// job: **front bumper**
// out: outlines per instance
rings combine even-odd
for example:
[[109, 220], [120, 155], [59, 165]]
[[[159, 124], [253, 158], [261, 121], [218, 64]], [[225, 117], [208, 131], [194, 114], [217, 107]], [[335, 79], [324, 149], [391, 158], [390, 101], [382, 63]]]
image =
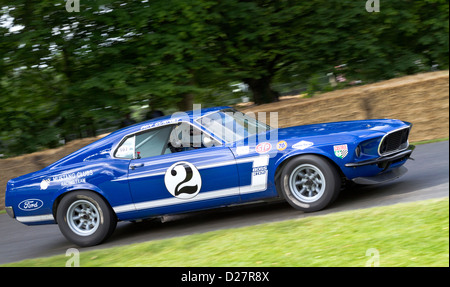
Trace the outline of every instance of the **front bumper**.
[[[407, 172], [407, 168], [403, 166], [404, 161], [411, 158], [410, 157], [415, 147], [416, 146], [410, 145], [407, 149], [394, 154], [360, 162], [348, 163], [344, 166], [349, 167], [358, 167], [372, 165], [377, 165], [378, 168], [382, 168], [382, 171], [378, 174], [374, 176], [362, 177], [357, 177], [352, 179], [355, 183], [360, 184], [377, 184], [388, 181], [396, 179], [403, 175]], [[397, 163], [401, 163], [401, 166], [396, 165]], [[393, 165], [393, 167], [390, 166]]]
[[401, 166], [397, 168], [395, 168], [387, 172], [382, 173], [375, 176], [369, 177], [359, 177], [352, 179], [353, 182], [364, 185], [378, 184], [396, 179], [400, 177], [405, 174], [408, 170], [405, 166]]
[[5, 208], [6, 212], [11, 218], [15, 218], [14, 210], [13, 210], [12, 206], [6, 206]]
[[410, 158], [411, 155], [415, 147], [416, 146], [410, 145], [407, 149], [398, 153], [392, 154], [394, 155], [385, 156], [374, 159], [357, 162], [349, 163], [345, 164], [346, 167], [356, 167], [370, 165], [377, 165], [385, 170], [387, 170], [389, 167], [391, 163], [396, 162], [402, 161]]

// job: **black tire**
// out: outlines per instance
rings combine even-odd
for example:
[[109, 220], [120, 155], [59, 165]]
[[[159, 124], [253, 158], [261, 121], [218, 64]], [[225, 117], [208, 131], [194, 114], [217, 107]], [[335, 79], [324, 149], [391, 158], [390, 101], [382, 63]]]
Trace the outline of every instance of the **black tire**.
[[325, 159], [321, 157], [313, 155], [305, 155], [291, 159], [282, 169], [278, 185], [281, 191], [281, 195], [290, 205], [299, 210], [306, 212], [313, 212], [323, 209], [334, 201], [339, 193], [341, 184], [341, 179], [335, 167]]
[[108, 238], [112, 234], [115, 229], [117, 222], [115, 214], [109, 205], [100, 195], [90, 191], [75, 191], [69, 193], [63, 197], [58, 206], [56, 216], [59, 228], [63, 235], [70, 241], [82, 247], [91, 246], [99, 244]]

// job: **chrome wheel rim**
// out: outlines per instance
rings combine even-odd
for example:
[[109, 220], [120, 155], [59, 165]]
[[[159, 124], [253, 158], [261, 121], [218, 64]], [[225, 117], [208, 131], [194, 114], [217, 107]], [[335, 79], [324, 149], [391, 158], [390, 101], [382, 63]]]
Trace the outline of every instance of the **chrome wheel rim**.
[[299, 200], [306, 203], [311, 203], [316, 201], [321, 198], [324, 193], [326, 185], [325, 177], [322, 172], [318, 168], [313, 165], [309, 164], [301, 164], [293, 170], [291, 174], [289, 179], [289, 183], [290, 189], [293, 195]]
[[88, 236], [93, 234], [98, 228], [100, 224], [100, 216], [98, 208], [92, 203], [86, 200], [77, 200], [70, 205], [67, 212], [67, 218], [68, 224], [71, 230], [76, 234], [82, 236]]

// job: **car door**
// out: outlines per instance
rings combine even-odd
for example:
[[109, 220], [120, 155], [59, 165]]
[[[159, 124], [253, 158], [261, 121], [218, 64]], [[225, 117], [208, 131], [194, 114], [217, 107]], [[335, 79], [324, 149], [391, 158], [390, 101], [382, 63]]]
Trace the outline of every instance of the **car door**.
[[[146, 131], [134, 136], [134, 141], [130, 140], [129, 146], [134, 146], [134, 150], [124, 146], [123, 150], [129, 150], [135, 153], [135, 158], [130, 161], [128, 180], [136, 211], [142, 212], [141, 216], [147, 216], [203, 209], [235, 203], [240, 201], [236, 162], [232, 152], [228, 147], [218, 146], [205, 147], [201, 145], [197, 147], [186, 146], [174, 147], [174, 136], [177, 132], [178, 125], [170, 125]], [[182, 123], [191, 127], [189, 123]]]

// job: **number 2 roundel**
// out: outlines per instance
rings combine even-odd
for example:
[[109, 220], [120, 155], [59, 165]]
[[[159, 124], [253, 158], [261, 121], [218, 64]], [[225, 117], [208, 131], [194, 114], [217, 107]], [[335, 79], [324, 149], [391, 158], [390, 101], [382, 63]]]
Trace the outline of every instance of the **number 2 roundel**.
[[202, 183], [200, 174], [197, 168], [192, 164], [188, 162], [181, 161], [174, 164], [167, 169], [164, 179], [165, 185], [168, 191], [175, 197], [182, 199], [189, 199], [195, 197], [199, 192], [201, 188]]

